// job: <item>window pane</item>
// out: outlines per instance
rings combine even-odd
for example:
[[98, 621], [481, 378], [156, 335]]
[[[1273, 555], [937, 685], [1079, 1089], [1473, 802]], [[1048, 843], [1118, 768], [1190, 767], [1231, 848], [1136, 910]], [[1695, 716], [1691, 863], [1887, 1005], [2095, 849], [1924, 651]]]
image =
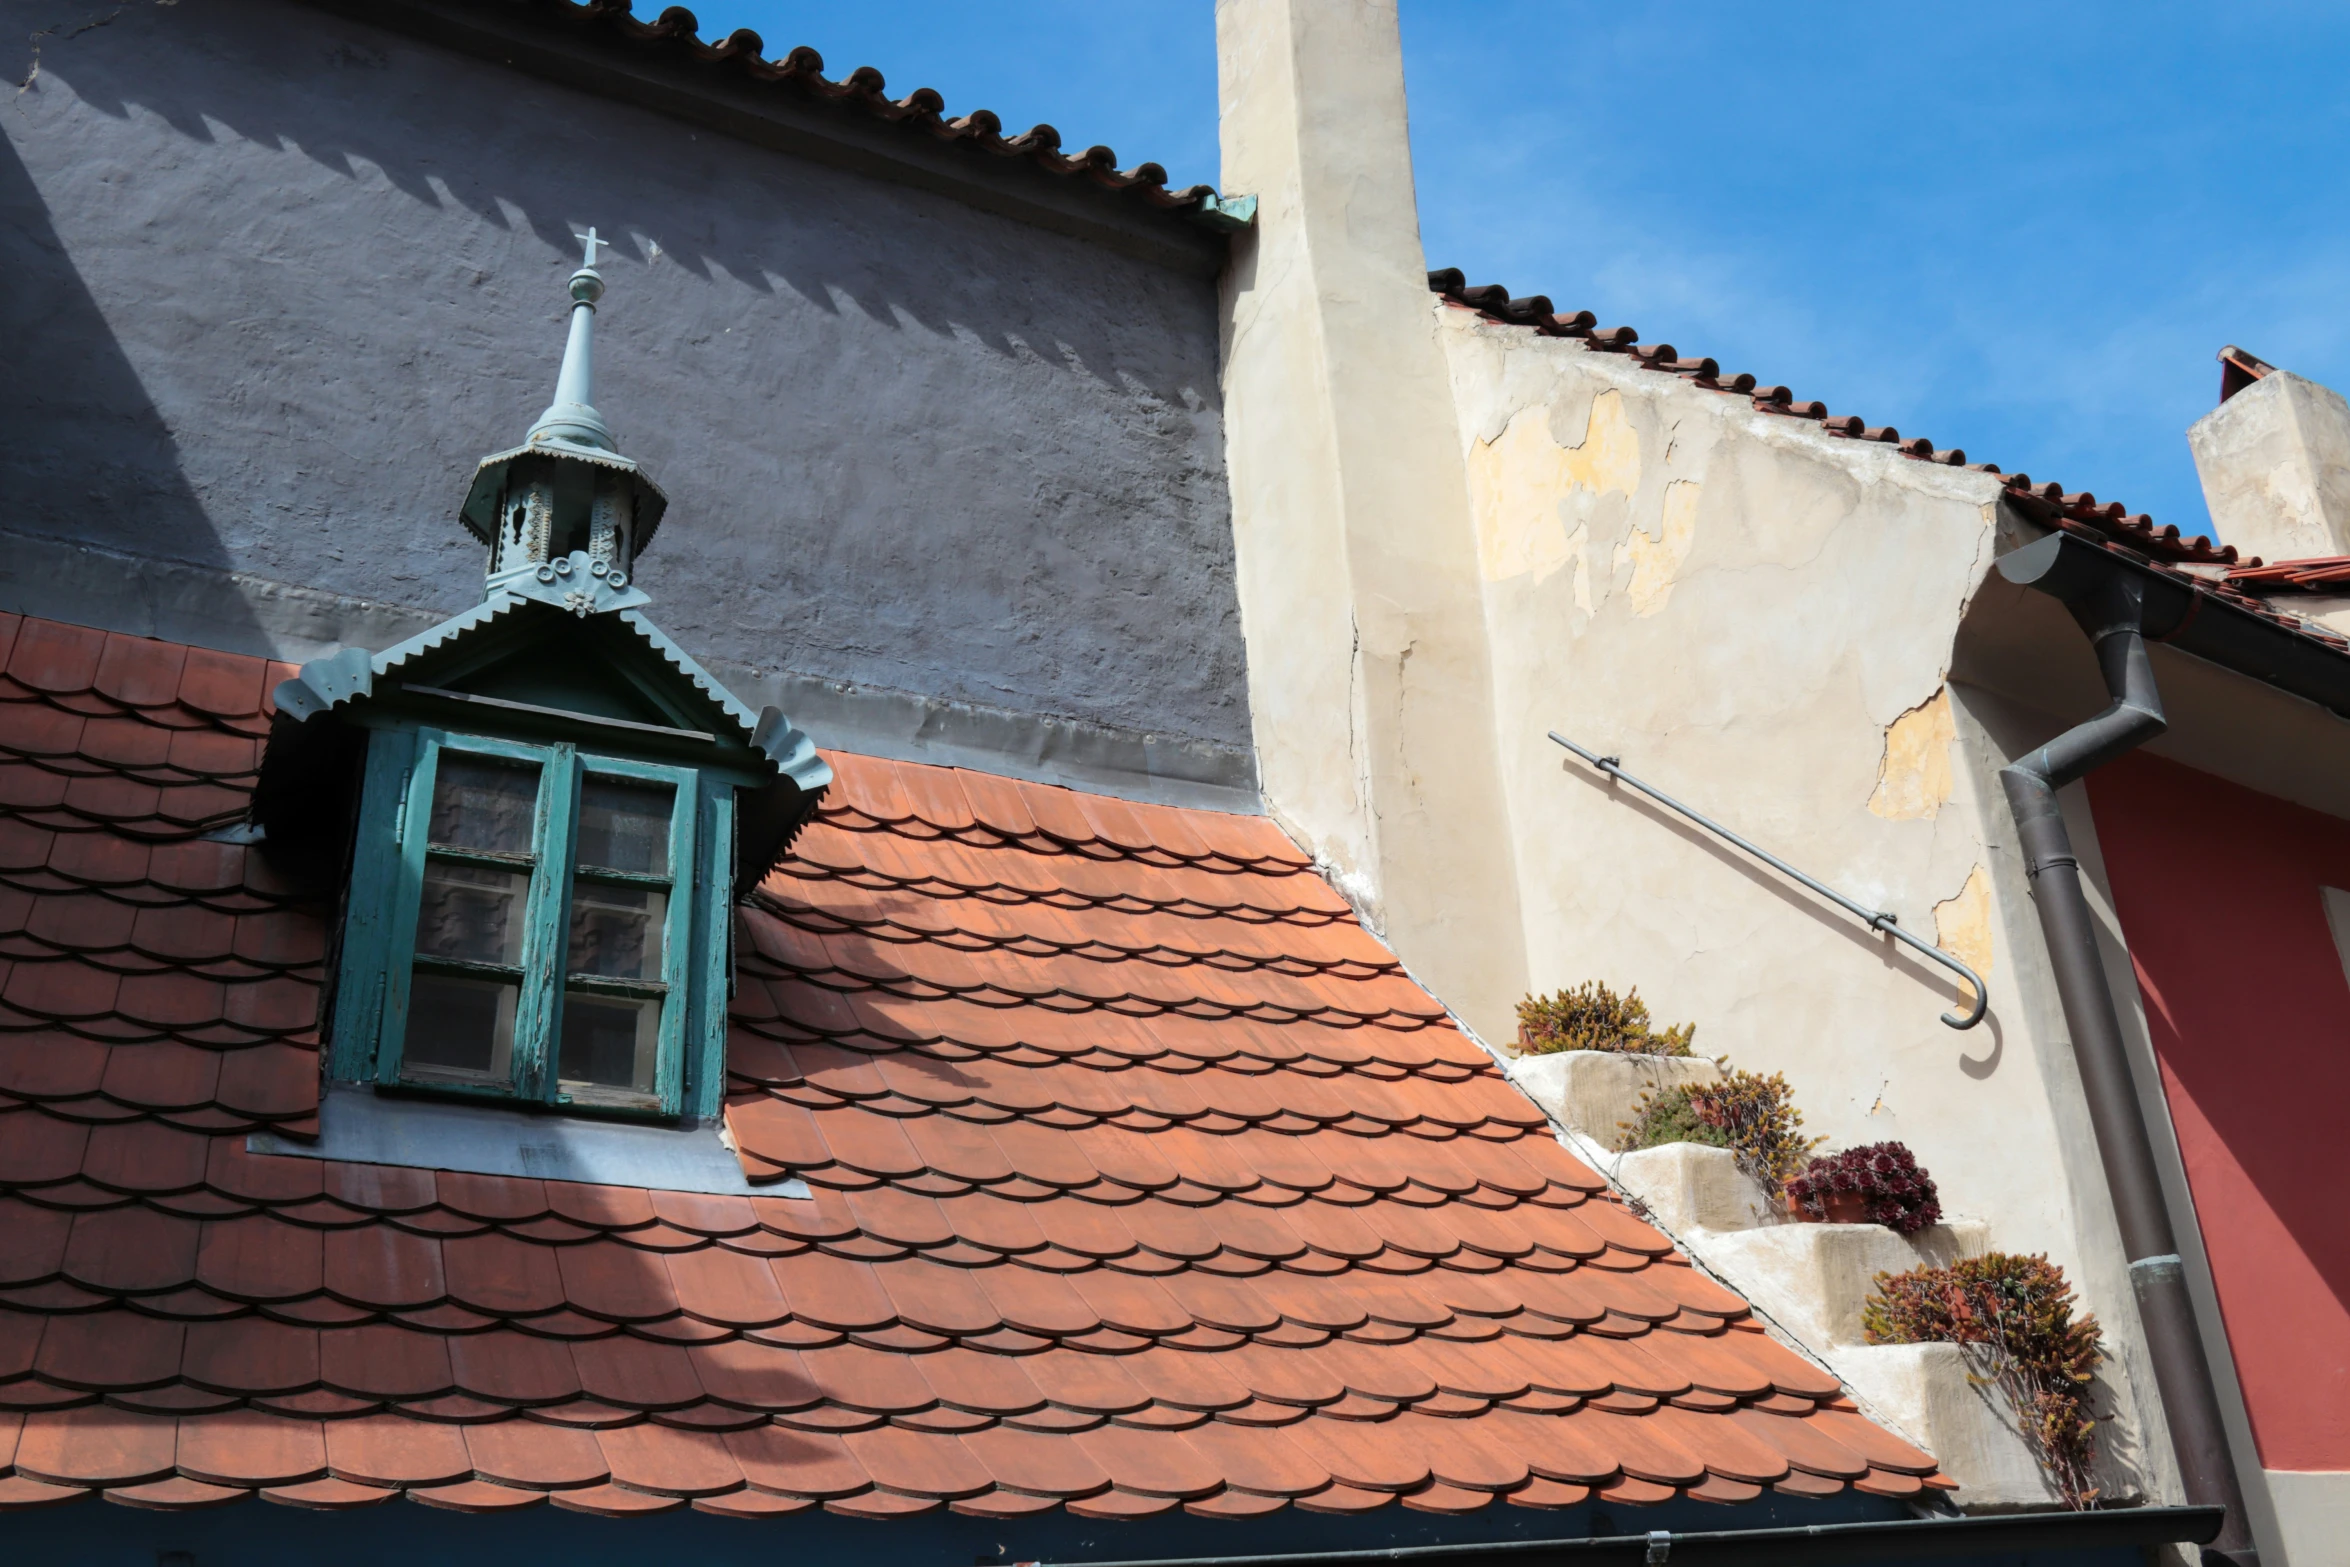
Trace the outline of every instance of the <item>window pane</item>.
[[578, 861], [582, 866], [666, 876], [669, 868], [669, 832], [675, 792], [671, 786], [610, 779], [590, 774], [583, 783], [579, 807]]
[[570, 1091], [608, 1089], [643, 1095], [653, 1095], [660, 1001], [591, 996], [574, 990], [565, 996], [559, 1074], [563, 1087]]
[[528, 873], [500, 871], [428, 860], [425, 870], [415, 948], [421, 954], [494, 964], [519, 965], [525, 921], [524, 906], [530, 880]]
[[614, 978], [658, 980], [662, 977], [663, 929], [667, 895], [653, 889], [594, 883], [583, 879], [574, 883], [567, 972]]
[[437, 766], [429, 832], [431, 844], [471, 850], [530, 854], [538, 786], [538, 768], [442, 749]]
[[518, 988], [515, 984], [462, 978], [419, 972], [413, 975], [402, 1068], [406, 1077], [463, 1082], [503, 1082], [508, 1079]]

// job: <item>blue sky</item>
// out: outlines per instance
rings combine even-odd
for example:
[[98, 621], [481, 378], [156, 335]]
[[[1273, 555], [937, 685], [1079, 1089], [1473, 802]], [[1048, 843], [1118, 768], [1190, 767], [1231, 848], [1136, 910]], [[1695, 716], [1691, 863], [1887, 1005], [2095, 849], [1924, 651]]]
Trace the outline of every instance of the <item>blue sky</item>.
[[[2216, 349], [2230, 341], [2328, 385], [2350, 386], [2350, 7], [2313, 4], [2004, 3], [1847, 8], [1526, 0], [1401, 0], [1417, 183], [1429, 262], [1576, 308], [1867, 418], [2199, 532], [2208, 526], [2182, 431], [2216, 401]], [[777, 0], [709, 0], [695, 8], [707, 37], [754, 27], [773, 54], [812, 44], [836, 78], [860, 63], [881, 69], [893, 94], [935, 86], [953, 114], [988, 106], [1013, 127], [1046, 120], [1073, 146], [1109, 143], [1126, 163], [1155, 159], [1180, 183], [1216, 179], [1215, 67], [1211, 0], [1034, 0], [1012, 7], [897, 0], [815, 5]]]

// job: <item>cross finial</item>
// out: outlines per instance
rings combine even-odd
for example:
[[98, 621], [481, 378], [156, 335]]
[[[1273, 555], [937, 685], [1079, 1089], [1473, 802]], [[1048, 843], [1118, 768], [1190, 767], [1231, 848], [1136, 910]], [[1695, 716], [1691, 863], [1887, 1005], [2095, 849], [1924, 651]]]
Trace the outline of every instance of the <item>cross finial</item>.
[[594, 226], [592, 224], [585, 234], [574, 233], [574, 237], [583, 243], [585, 254], [583, 265], [592, 270], [596, 261], [598, 248], [611, 248], [611, 242], [600, 239]]

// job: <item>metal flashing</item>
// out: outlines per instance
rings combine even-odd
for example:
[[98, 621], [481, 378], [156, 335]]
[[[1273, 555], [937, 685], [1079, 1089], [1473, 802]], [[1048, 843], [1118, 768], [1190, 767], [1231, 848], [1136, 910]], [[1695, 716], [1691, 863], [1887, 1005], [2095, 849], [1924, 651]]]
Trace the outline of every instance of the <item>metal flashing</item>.
[[382, 1095], [367, 1087], [329, 1084], [321, 1097], [318, 1139], [307, 1141], [264, 1131], [248, 1134], [248, 1153], [698, 1194], [809, 1198], [808, 1186], [798, 1178], [753, 1185], [714, 1124], [688, 1128], [665, 1128], [504, 1109], [474, 1102], [456, 1103]]
[[1255, 223], [1260, 198], [1254, 195], [1224, 197], [1211, 191], [1200, 197], [1199, 217], [1207, 226], [1226, 232], [1236, 232], [1247, 229]]
[[[834, 677], [724, 662], [700, 666], [748, 709], [772, 703], [813, 731], [822, 745], [905, 761], [936, 763], [1145, 803], [1263, 815], [1253, 750], [1247, 746], [863, 685]], [[303, 665], [347, 653], [372, 664], [371, 646], [416, 647], [450, 624], [441, 614], [209, 567], [132, 555], [103, 547], [0, 529], [0, 612], [47, 614], [94, 628]]]
[[955, 767], [1143, 803], [1256, 815], [1265, 814], [1253, 747], [1165, 734], [860, 685], [787, 671], [732, 671], [734, 690], [792, 713], [830, 748], [906, 762]]

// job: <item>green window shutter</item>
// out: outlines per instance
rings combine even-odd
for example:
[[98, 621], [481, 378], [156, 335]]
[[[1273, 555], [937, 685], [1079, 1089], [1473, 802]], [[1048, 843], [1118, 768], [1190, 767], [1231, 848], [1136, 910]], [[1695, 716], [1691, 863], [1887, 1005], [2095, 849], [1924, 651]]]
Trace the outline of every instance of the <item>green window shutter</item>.
[[703, 841], [701, 883], [695, 911], [700, 972], [697, 976], [695, 1015], [688, 1020], [691, 1031], [686, 1052], [685, 1112], [705, 1120], [719, 1115], [724, 1090], [727, 1023], [733, 980], [733, 930], [734, 788], [706, 779], [702, 790]]
[[[539, 1097], [543, 1043], [554, 1015], [553, 962], [564, 901], [559, 862], [570, 813], [570, 747], [528, 745], [428, 728], [418, 732], [418, 752], [397, 817], [388, 953], [375, 1074], [377, 1083], [512, 1100]], [[462, 769], [477, 777], [534, 775], [527, 820], [480, 808], [483, 801], [517, 802], [522, 791], [443, 789]], [[434, 916], [430, 934], [419, 924], [429, 898]], [[435, 831], [442, 803], [451, 809]], [[503, 950], [480, 950], [484, 939]]]
[[404, 966], [413, 931], [397, 928], [395, 908], [400, 888], [400, 818], [418, 752], [418, 737], [411, 729], [375, 730], [369, 737], [333, 1004], [328, 1071], [338, 1081], [361, 1081], [375, 1078], [391, 968]]
[[730, 778], [553, 743], [529, 744], [426, 727], [378, 729], [371, 735], [337, 984], [329, 1071], [340, 1080], [634, 1117], [714, 1116], [722, 1096], [726, 1006], [731, 976], [731, 874], [735, 784]]

